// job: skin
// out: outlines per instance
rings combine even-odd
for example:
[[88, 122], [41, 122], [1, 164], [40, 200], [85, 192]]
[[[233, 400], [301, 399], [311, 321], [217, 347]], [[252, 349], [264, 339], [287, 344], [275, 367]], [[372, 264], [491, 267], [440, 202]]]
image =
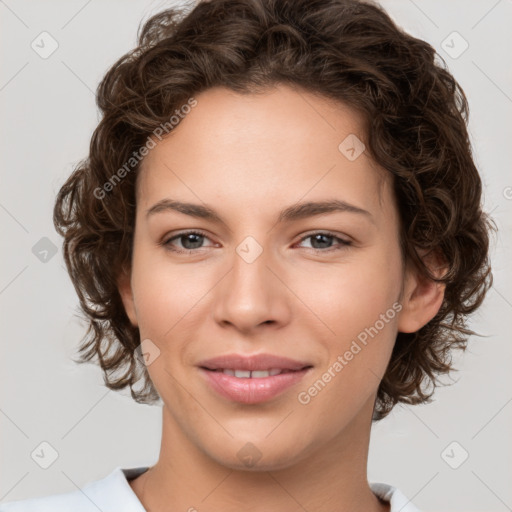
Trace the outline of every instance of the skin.
[[[144, 159], [137, 182], [137, 209], [132, 268], [119, 277], [119, 288], [128, 317], [140, 329], [141, 340], [150, 339], [161, 353], [148, 365], [149, 374], [163, 402], [162, 442], [158, 463], [129, 484], [147, 510], [209, 510], [267, 512], [304, 510], [347, 512], [387, 511], [390, 506], [376, 499], [367, 482], [367, 461], [372, 413], [379, 384], [389, 362], [397, 332], [414, 332], [434, 317], [442, 303], [444, 287], [420, 278], [414, 270], [402, 264], [399, 243], [399, 220], [389, 175], [372, 162], [365, 152], [351, 162], [337, 147], [351, 133], [364, 140], [363, 120], [347, 106], [282, 84], [261, 94], [238, 94], [219, 86], [195, 96], [199, 104]], [[314, 367], [302, 381], [270, 401], [249, 405], [229, 401], [213, 391], [202, 377], [197, 365], [203, 359], [230, 353], [256, 354], [265, 352], [310, 362]], [[308, 404], [301, 404], [296, 397], [319, 379], [365, 328], [372, 325], [398, 301], [402, 308]], [[337, 212], [277, 223], [279, 211], [298, 202], [341, 199], [370, 213]], [[147, 209], [164, 198], [209, 205], [226, 221], [222, 224], [170, 210], [147, 216]], [[264, 251], [249, 264], [235, 250], [247, 236], [252, 236]], [[236, 455], [249, 441], [261, 452], [261, 458], [250, 468]], [[208, 235], [203, 238], [177, 237], [166, 246], [159, 245], [186, 229], [199, 229]], [[304, 237], [326, 229], [336, 236], [324, 238]], [[169, 246], [178, 250], [192, 247], [191, 253], [174, 253]], [[342, 245], [336, 237], [352, 244]]]

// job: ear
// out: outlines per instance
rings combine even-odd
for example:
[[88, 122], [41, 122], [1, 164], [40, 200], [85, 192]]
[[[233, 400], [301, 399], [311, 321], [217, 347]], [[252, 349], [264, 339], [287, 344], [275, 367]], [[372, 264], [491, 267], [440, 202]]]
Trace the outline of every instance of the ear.
[[131, 271], [123, 267], [119, 275], [117, 280], [118, 288], [124, 307], [126, 313], [133, 327], [138, 327], [137, 317], [133, 295], [131, 283]]
[[[399, 332], [408, 333], [416, 332], [434, 318], [441, 306], [444, 298], [445, 286], [443, 283], [438, 283], [421, 275], [415, 265], [410, 264], [406, 270], [404, 286], [401, 303], [402, 303], [402, 308], [397, 326]], [[443, 264], [439, 256], [433, 253], [426, 256], [426, 251], [419, 252], [420, 256], [423, 260], [433, 275], [437, 278], [442, 277], [446, 271], [446, 267]]]

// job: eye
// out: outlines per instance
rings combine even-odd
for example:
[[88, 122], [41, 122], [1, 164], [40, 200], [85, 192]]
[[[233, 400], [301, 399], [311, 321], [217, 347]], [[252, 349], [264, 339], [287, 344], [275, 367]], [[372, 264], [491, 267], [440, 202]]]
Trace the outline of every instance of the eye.
[[[341, 238], [330, 232], [317, 232], [306, 235], [299, 241], [301, 242], [310, 239], [312, 241], [311, 245], [312, 245], [311, 249], [316, 252], [329, 252], [338, 250], [343, 249], [351, 245], [352, 242]], [[339, 242], [338, 246], [332, 247], [332, 241], [335, 240]]]
[[[179, 253], [188, 253], [199, 252], [196, 250], [204, 248], [203, 243], [205, 239], [209, 239], [205, 232], [194, 230], [191, 231], [181, 232], [161, 242], [162, 246], [171, 251]], [[325, 232], [315, 232], [307, 235], [302, 238], [299, 243], [309, 239], [313, 240], [310, 249], [315, 252], [324, 253], [343, 249], [351, 245], [351, 241], [345, 240], [330, 232]], [[175, 241], [179, 241], [182, 247], [175, 247]], [[333, 247], [332, 240], [338, 241], [338, 245]]]
[[[169, 250], [180, 253], [191, 253], [198, 249], [202, 248], [202, 244], [205, 239], [208, 239], [207, 235], [203, 232], [195, 230], [197, 231], [191, 231], [183, 232], [179, 233], [168, 239], [164, 241], [160, 244]], [[181, 248], [177, 248], [172, 245], [175, 240], [179, 241], [182, 245]]]

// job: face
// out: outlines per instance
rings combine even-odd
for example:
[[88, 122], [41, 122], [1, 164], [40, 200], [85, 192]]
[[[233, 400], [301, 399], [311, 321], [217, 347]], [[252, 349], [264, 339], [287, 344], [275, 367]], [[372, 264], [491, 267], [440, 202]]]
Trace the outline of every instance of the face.
[[[347, 106], [281, 85], [263, 94], [240, 95], [223, 88], [210, 89], [196, 97], [197, 105], [145, 158], [138, 178], [136, 224], [131, 275], [120, 287], [126, 310], [133, 325], [137, 325], [150, 355], [148, 371], [163, 402], [168, 424], [203, 453], [227, 467], [244, 467], [240, 449], [262, 453], [262, 468], [286, 467], [341, 439], [362, 416], [369, 422], [377, 388], [388, 363], [400, 323], [408, 324], [407, 311], [399, 301], [405, 284], [399, 242], [398, 216], [389, 177], [371, 161], [353, 137], [365, 141], [361, 118]], [[298, 361], [310, 367], [296, 375], [277, 393], [270, 377], [259, 385], [270, 393], [241, 391], [245, 399], [228, 398], [217, 386], [208, 371], [200, 367], [205, 360], [231, 354], [244, 355], [269, 354]], [[166, 200], [207, 207], [215, 216], [192, 215], [170, 207]], [[338, 201], [339, 210], [299, 205]]]

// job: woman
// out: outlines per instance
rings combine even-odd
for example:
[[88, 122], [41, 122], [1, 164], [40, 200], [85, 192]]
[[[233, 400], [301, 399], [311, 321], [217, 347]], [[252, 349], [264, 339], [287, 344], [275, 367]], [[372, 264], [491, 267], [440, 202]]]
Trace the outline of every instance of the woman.
[[98, 357], [109, 389], [129, 387], [135, 401], [145, 403], [163, 402], [161, 456], [152, 468], [116, 468], [110, 475], [72, 493], [4, 504], [0, 510], [129, 510], [138, 511], [197, 510], [411, 512], [418, 510], [395, 486], [367, 481], [366, 469], [372, 421], [381, 421], [397, 403], [418, 404], [430, 400], [425, 388], [450, 371], [449, 350], [465, 347], [469, 332], [465, 319], [480, 305], [491, 282], [487, 251], [490, 222], [481, 209], [481, 181], [471, 155], [466, 128], [467, 103], [463, 92], [427, 43], [402, 32], [379, 6], [354, 0], [213, 0], [198, 3], [191, 11], [168, 9], [146, 21], [139, 36], [139, 46], [116, 62], [100, 83], [97, 99], [103, 116], [92, 138], [89, 158], [80, 164], [58, 193], [54, 214], [55, 227], [64, 237], [64, 257], [90, 327], [81, 347], [83, 361]]

